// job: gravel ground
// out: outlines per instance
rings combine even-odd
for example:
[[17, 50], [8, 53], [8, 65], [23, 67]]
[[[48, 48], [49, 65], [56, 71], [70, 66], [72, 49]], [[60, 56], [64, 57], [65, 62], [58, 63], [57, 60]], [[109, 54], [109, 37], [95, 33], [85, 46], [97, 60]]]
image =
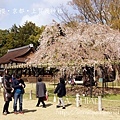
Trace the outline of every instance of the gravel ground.
[[113, 113], [102, 111], [103, 112], [89, 110], [89, 109], [81, 107], [76, 107], [75, 105], [71, 105], [66, 103], [66, 109], [58, 108], [56, 108], [56, 106], [57, 102], [52, 102], [46, 101], [47, 108], [42, 108], [42, 106], [38, 107], [35, 106], [37, 101], [37, 99], [35, 100], [29, 100], [25, 99], [23, 100], [23, 104], [24, 114], [19, 114], [15, 115], [12, 111], [13, 111], [13, 100], [10, 104], [9, 109], [12, 113], [7, 115], [2, 115], [3, 104], [4, 104], [3, 98], [4, 97], [0, 96], [0, 112], [1, 110], [0, 120], [97, 120], [95, 119], [100, 120], [120, 120], [120, 114]]

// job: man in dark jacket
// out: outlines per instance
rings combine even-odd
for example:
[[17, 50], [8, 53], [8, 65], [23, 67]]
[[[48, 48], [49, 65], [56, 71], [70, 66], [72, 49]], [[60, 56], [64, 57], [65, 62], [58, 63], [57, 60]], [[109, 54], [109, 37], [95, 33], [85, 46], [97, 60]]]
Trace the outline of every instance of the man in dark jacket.
[[17, 102], [19, 99], [19, 113], [23, 114], [22, 107], [22, 103], [23, 99], [24, 89], [26, 86], [24, 82], [20, 77], [19, 75], [16, 75], [16, 79], [13, 81], [14, 95], [14, 103], [13, 107], [14, 111], [14, 114], [18, 114], [17, 109]]
[[38, 99], [38, 101], [36, 107], [39, 107], [41, 101], [43, 105], [43, 108], [46, 108], [46, 106], [44, 102], [44, 98], [46, 97], [46, 93], [47, 89], [46, 91], [46, 86], [44, 82], [42, 82], [42, 78], [38, 78], [38, 82], [36, 84], [36, 96]]
[[57, 108], [60, 107], [61, 103], [62, 104], [62, 108], [65, 109], [65, 105], [63, 100], [63, 96], [67, 95], [66, 94], [65, 80], [62, 78], [60, 78], [60, 83], [58, 83], [56, 88], [54, 92], [55, 95], [57, 93], [58, 98], [59, 96]]

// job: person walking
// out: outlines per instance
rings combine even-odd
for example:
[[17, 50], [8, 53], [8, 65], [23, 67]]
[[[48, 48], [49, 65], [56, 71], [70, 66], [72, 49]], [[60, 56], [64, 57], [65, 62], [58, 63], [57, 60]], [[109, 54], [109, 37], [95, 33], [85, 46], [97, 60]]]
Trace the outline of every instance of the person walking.
[[3, 111], [3, 115], [11, 114], [10, 113], [8, 110], [10, 101], [12, 101], [12, 84], [11, 86], [12, 77], [11, 77], [7, 75], [5, 75], [5, 77], [3, 79], [3, 94], [5, 103], [4, 104]]
[[[23, 103], [23, 99], [24, 89], [26, 86], [24, 82], [20, 77], [19, 75], [16, 75], [16, 79], [14, 79], [13, 83], [12, 87], [13, 85], [14, 91], [14, 105], [13, 103], [14, 114], [18, 114], [19, 113], [24, 114], [23, 111], [22, 105]], [[19, 99], [19, 111], [17, 111], [17, 103]]]
[[46, 97], [46, 93], [47, 89], [46, 90], [46, 85], [43, 81], [42, 83], [42, 78], [38, 78], [38, 82], [36, 84], [36, 96], [38, 99], [38, 101], [36, 107], [39, 107], [41, 101], [43, 105], [43, 108], [46, 108], [46, 106], [44, 102], [44, 98]]
[[65, 105], [63, 100], [63, 96], [67, 95], [66, 94], [65, 80], [62, 78], [60, 78], [60, 82], [58, 83], [56, 88], [55, 89], [54, 94], [58, 93], [57, 94], [58, 98], [58, 103], [57, 108], [59, 108], [62, 104], [62, 109], [65, 109]]

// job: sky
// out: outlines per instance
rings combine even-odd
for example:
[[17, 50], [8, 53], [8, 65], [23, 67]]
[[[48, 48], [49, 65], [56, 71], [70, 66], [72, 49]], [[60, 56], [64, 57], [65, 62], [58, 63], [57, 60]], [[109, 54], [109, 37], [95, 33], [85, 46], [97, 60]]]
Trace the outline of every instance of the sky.
[[30, 21], [34, 23], [38, 26], [44, 25], [48, 25], [51, 24], [53, 19], [57, 22], [59, 22], [58, 18], [55, 15], [55, 10], [57, 10], [57, 12], [61, 12], [59, 7], [61, 6], [59, 5], [65, 5], [63, 6], [70, 7], [67, 4], [67, 3], [72, 0], [0, 0], [0, 29], [4, 30], [5, 29], [10, 29], [15, 23], [18, 27], [20, 24], [20, 26], [24, 25], [26, 21]]

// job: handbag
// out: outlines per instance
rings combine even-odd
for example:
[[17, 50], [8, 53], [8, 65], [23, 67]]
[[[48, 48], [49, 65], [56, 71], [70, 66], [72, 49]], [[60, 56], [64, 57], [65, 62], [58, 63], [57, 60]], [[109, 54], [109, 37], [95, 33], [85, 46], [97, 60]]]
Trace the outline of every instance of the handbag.
[[12, 98], [13, 97], [13, 93], [6, 93], [6, 97], [8, 98]]
[[43, 101], [46, 101], [47, 100], [47, 96], [44, 96], [43, 99]]
[[25, 89], [23, 87], [22, 89], [22, 94], [26, 93], [25, 92]]
[[43, 96], [43, 101], [47, 101], [48, 99], [48, 94], [47, 91], [44, 97]]

